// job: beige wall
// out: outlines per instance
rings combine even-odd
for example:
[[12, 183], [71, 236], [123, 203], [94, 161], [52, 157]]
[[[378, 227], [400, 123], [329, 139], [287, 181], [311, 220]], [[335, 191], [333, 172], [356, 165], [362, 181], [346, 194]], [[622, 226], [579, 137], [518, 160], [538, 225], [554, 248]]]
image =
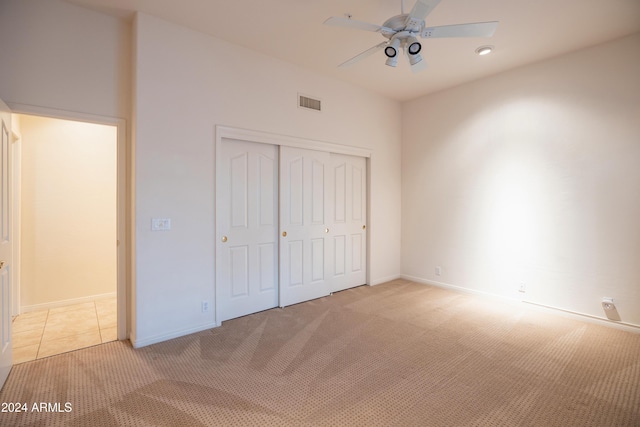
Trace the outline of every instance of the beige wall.
[[128, 22], [58, 0], [3, 0], [0, 4], [0, 37], [3, 57], [8, 59], [0, 62], [0, 97], [10, 105], [14, 103], [113, 117], [128, 118], [130, 114], [131, 48], [131, 26]]
[[[9, 0], [0, 6], [0, 40], [13, 40], [2, 47], [11, 61], [0, 62], [0, 97], [11, 103], [128, 119], [135, 139], [130, 145], [131, 153], [135, 223], [131, 225], [138, 244], [131, 251], [132, 328], [134, 341], [146, 343], [195, 330], [213, 322], [213, 312], [203, 316], [200, 310], [200, 300], [213, 300], [214, 149], [214, 126], [219, 124], [367, 148], [372, 151], [370, 243], [373, 247], [371, 281], [377, 283], [400, 275], [400, 242], [397, 236], [400, 225], [400, 103], [283, 62], [152, 17], [142, 17], [134, 37], [131, 23], [58, 0]], [[325, 109], [321, 114], [300, 110], [296, 105], [298, 92], [322, 98]], [[150, 217], [171, 217], [173, 229], [168, 233], [150, 234]], [[133, 80], [139, 81], [136, 90], [132, 85]]]
[[[522, 281], [527, 287], [526, 299], [601, 317], [600, 298], [614, 296], [625, 321], [638, 324], [639, 281], [637, 228], [630, 218], [638, 213], [638, 175], [628, 163], [638, 158], [638, 36], [553, 59], [442, 92], [403, 105], [309, 71], [143, 14], [133, 35], [129, 23], [58, 0], [3, 1], [0, 16], [0, 39], [15, 41], [2, 46], [12, 60], [0, 62], [0, 97], [9, 102], [131, 119], [134, 138], [131, 159], [135, 176], [134, 274], [133, 340], [143, 344], [210, 325], [214, 315], [200, 313], [200, 300], [213, 300], [214, 128], [218, 124], [368, 148], [372, 151], [371, 204], [371, 281], [375, 283], [401, 274], [497, 295], [521, 297], [517, 290]], [[325, 109], [320, 115], [301, 110], [294, 105], [298, 92], [322, 98]], [[150, 217], [171, 217], [173, 229], [167, 233], [150, 233]], [[443, 266], [443, 276], [434, 276], [435, 266]]]
[[48, 307], [66, 301], [74, 302], [116, 293], [116, 127], [21, 115], [20, 119], [22, 139], [21, 190], [21, 305], [25, 311]]
[[[135, 46], [134, 113], [136, 241], [136, 268], [134, 345], [141, 345], [213, 326], [215, 313], [202, 313], [199, 306], [202, 300], [214, 301], [214, 232], [215, 124], [371, 149], [371, 207], [370, 211], [371, 281], [375, 283], [400, 276], [400, 243], [398, 236], [400, 224], [400, 104], [383, 97], [223, 41], [141, 13], [138, 17], [134, 34]], [[323, 102], [323, 112], [306, 111], [297, 107], [297, 93], [320, 97]], [[152, 217], [172, 219], [172, 229], [167, 232], [152, 232], [150, 225]]]
[[[603, 318], [602, 297], [613, 297], [623, 322], [640, 325], [640, 130], [640, 34], [636, 35], [552, 59], [437, 93], [403, 105], [402, 205], [402, 272], [408, 277], [460, 287], [465, 289], [524, 300]], [[442, 266], [442, 276], [435, 275], [436, 266]], [[521, 284], [526, 285], [526, 293], [517, 292]]]

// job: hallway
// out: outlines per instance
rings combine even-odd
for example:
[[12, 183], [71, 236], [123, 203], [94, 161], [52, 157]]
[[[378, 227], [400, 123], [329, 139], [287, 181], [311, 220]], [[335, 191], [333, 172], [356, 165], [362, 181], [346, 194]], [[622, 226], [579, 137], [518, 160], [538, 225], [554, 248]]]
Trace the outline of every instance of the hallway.
[[25, 313], [15, 318], [12, 324], [13, 363], [18, 364], [112, 341], [117, 340], [117, 298], [111, 298], [45, 310]]

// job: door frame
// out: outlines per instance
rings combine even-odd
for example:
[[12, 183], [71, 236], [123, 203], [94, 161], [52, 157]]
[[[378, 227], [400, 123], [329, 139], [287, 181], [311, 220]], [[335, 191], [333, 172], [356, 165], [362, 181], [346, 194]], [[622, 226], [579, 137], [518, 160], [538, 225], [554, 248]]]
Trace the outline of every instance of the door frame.
[[[315, 140], [259, 131], [220, 125], [215, 125], [215, 135], [214, 166], [219, 156], [223, 139], [244, 141], [274, 145], [279, 147], [286, 146], [362, 157], [366, 159], [366, 174], [367, 196], [366, 201], [367, 217], [367, 223], [370, 224], [371, 206], [370, 188], [371, 178], [371, 163], [372, 151], [365, 148], [351, 146]], [[371, 228], [368, 224], [366, 232], [367, 234], [366, 257], [367, 261], [366, 272], [366, 283], [370, 285], [370, 232]], [[214, 249], [213, 262], [216, 269], [216, 243], [219, 239], [217, 228], [214, 226]], [[216, 325], [220, 325], [217, 306], [219, 302], [216, 296], [214, 317]], [[214, 194], [214, 224], [216, 224], [217, 214], [216, 198]], [[217, 166], [214, 175], [214, 190], [217, 184]], [[214, 295], [217, 295], [216, 279], [214, 274]]]
[[[12, 253], [13, 273], [10, 284], [12, 293], [11, 310], [11, 316], [14, 318], [21, 313], [20, 306], [20, 268], [20, 245], [21, 227], [20, 214], [21, 194], [20, 190], [21, 174], [22, 138], [21, 134], [12, 126], [11, 144], [12, 148], [10, 160], [11, 188], [10, 200], [11, 208], [11, 219], [12, 223], [11, 227], [12, 239]], [[11, 115], [15, 114], [12, 110]]]
[[[130, 170], [130, 158], [129, 147], [127, 143], [127, 128], [125, 119], [83, 113], [15, 103], [6, 102], [13, 114], [22, 114], [97, 124], [115, 126], [117, 137], [116, 148], [117, 152], [116, 161], [116, 223], [117, 299], [117, 334], [118, 340], [128, 339], [131, 328], [130, 321], [132, 317], [131, 304], [131, 290], [129, 284], [130, 271], [129, 254], [131, 253], [130, 226], [127, 220], [131, 211], [130, 184], [131, 175]], [[13, 191], [12, 201], [16, 209], [12, 211], [19, 215], [20, 207], [15, 199], [19, 192]], [[20, 262], [20, 254], [16, 250], [19, 246], [19, 237], [14, 242], [14, 257]], [[19, 283], [15, 279], [11, 291], [19, 291]], [[12, 190], [16, 189], [18, 182], [14, 182]], [[12, 313], [16, 315], [20, 313]]]

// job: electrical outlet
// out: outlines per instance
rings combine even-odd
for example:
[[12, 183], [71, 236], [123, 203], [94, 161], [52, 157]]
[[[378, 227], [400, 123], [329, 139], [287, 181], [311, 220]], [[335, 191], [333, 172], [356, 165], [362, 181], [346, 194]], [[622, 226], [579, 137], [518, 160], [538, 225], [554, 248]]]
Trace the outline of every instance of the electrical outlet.
[[204, 300], [201, 302], [202, 312], [205, 313], [209, 312], [209, 308], [210, 306], [209, 301], [205, 300]]
[[169, 218], [152, 218], [151, 227], [152, 231], [161, 231], [170, 230], [171, 228], [171, 219]]
[[526, 293], [526, 284], [522, 282], [521, 282], [519, 286], [518, 292], [519, 291], [521, 293]]
[[614, 298], [606, 297], [602, 299], [602, 306], [604, 310], [615, 310], [616, 308], [613, 299]]
[[612, 297], [603, 297], [601, 304], [607, 319], [618, 322], [622, 320], [620, 314], [617, 309]]

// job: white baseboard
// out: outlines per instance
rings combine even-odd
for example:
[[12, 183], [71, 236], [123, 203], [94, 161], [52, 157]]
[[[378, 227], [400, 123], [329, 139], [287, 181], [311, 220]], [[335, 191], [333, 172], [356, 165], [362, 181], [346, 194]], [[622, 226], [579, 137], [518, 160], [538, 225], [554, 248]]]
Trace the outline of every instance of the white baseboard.
[[601, 325], [626, 331], [636, 333], [640, 333], [640, 325], [637, 325], [630, 323], [615, 321], [583, 313], [568, 310], [527, 301], [522, 301], [522, 303], [527, 305], [527, 306], [541, 311], [550, 312], [566, 317], [584, 321]]
[[402, 279], [409, 280], [417, 283], [439, 287], [454, 290], [463, 293], [470, 294], [478, 296], [485, 297], [502, 300], [503, 302], [512, 303], [522, 303], [518, 299], [507, 297], [501, 295], [475, 290], [450, 284], [443, 282], [435, 281], [421, 278], [407, 275], [401, 275]]
[[20, 308], [20, 314], [29, 312], [45, 310], [73, 305], [78, 304], [97, 301], [98, 300], [113, 298], [117, 298], [117, 292], [110, 292], [112, 293], [107, 293], [72, 299], [56, 301], [45, 303], [32, 305], [22, 306]]
[[524, 306], [574, 319], [597, 324], [604, 326], [636, 333], [640, 333], [640, 325], [631, 324], [629, 323], [612, 321], [607, 319], [555, 307], [535, 303], [485, 292], [462, 287], [442, 282], [434, 281], [407, 275], [402, 275], [401, 278], [418, 283], [428, 285], [454, 290], [460, 292], [489, 298], [498, 299], [504, 302], [517, 305]]
[[158, 335], [142, 339], [138, 339], [132, 332], [130, 339], [133, 347], [137, 349], [150, 345], [158, 343], [172, 339], [181, 337], [206, 330], [216, 328], [221, 325], [213, 321], [213, 323], [206, 324], [195, 327], [177, 331], [173, 331], [167, 334]]
[[374, 286], [401, 278], [403, 276], [399, 275], [392, 275], [394, 276], [390, 276], [383, 278], [372, 280], [371, 281], [370, 286]]

